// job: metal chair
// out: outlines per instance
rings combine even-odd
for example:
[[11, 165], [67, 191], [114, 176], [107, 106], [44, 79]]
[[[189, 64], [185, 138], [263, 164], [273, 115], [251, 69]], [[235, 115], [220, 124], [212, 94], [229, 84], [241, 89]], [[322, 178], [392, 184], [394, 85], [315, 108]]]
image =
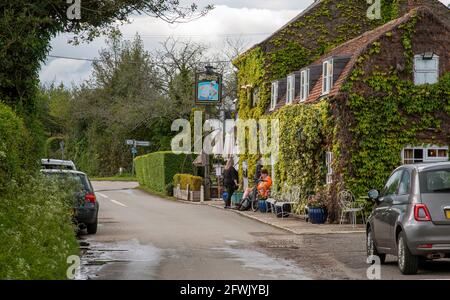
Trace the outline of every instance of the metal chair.
[[[296, 204], [297, 204], [300, 199], [300, 189], [296, 186], [291, 187], [286, 184], [285, 184], [282, 195], [281, 194], [281, 199], [275, 202], [274, 206], [275, 214], [276, 216], [277, 209], [278, 207], [281, 212], [281, 217], [284, 218], [286, 214], [288, 217], [292, 212], [292, 206]], [[285, 205], [288, 205], [290, 208], [290, 212], [285, 212]]]
[[349, 214], [350, 220], [353, 227], [353, 229], [356, 225], [357, 219], [357, 213], [360, 212], [362, 216], [363, 222], [365, 224], [365, 220], [364, 207], [355, 205], [357, 204], [354, 196], [351, 192], [347, 190], [342, 190], [338, 195], [338, 201], [340, 208], [341, 213], [340, 216], [340, 224], [342, 224], [344, 220], [346, 215]]

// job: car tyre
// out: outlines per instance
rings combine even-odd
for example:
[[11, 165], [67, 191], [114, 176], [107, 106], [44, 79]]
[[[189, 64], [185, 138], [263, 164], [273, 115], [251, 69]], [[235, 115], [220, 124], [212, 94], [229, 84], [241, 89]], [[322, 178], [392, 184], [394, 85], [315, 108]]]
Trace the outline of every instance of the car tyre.
[[412, 255], [407, 245], [407, 241], [404, 232], [401, 232], [399, 235], [397, 244], [398, 254], [398, 265], [401, 272], [405, 275], [412, 275], [417, 274], [419, 266], [419, 257]]
[[87, 233], [90, 234], [96, 234], [98, 225], [98, 218], [96, 218], [94, 223], [88, 224], [87, 225]]
[[366, 247], [367, 245], [367, 255], [368, 257], [372, 256], [376, 256], [379, 257], [381, 265], [382, 264], [384, 264], [386, 259], [386, 254], [379, 253], [376, 247], [375, 243], [373, 239], [373, 234], [371, 229], [369, 227], [367, 234], [366, 239], [367, 237]]

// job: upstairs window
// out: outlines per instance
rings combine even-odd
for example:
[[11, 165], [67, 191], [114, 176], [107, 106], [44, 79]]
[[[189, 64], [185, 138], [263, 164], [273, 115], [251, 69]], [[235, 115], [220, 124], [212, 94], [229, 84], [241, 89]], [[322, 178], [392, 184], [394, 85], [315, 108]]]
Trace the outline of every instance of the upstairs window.
[[271, 94], [271, 105], [270, 109], [272, 110], [276, 108], [278, 97], [278, 82], [274, 82], [272, 83]]
[[429, 84], [433, 84], [438, 82], [439, 72], [439, 57], [431, 53], [424, 53], [426, 54], [415, 55], [414, 60], [414, 81], [416, 85]]
[[308, 69], [301, 71], [300, 90], [300, 101], [305, 101], [307, 98], [309, 94], [309, 86], [310, 74], [310, 70]]
[[291, 104], [293, 101], [295, 97], [295, 74], [294, 74], [287, 76], [287, 87], [286, 100], [286, 104]]
[[322, 94], [324, 95], [328, 94], [331, 90], [333, 86], [333, 59], [328, 59], [330, 60], [324, 61], [323, 66], [323, 85]]

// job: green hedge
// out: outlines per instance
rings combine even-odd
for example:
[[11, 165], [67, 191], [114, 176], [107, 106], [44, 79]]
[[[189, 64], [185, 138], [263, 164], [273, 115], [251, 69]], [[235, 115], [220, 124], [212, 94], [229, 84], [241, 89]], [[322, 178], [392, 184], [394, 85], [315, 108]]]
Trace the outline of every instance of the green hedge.
[[136, 175], [140, 185], [148, 188], [156, 192], [162, 193], [166, 193], [166, 188], [167, 184], [172, 183], [174, 175], [178, 173], [188, 173], [192, 172], [192, 157], [184, 154], [177, 155], [172, 152], [168, 151], [166, 152], [156, 152], [135, 158], [135, 163]]
[[22, 119], [15, 114], [10, 107], [0, 102], [0, 190], [4, 189], [8, 185], [10, 181], [18, 176], [23, 165], [25, 157], [24, 152], [24, 146], [27, 134], [24, 124]]
[[187, 189], [187, 185], [189, 185], [191, 191], [200, 191], [202, 183], [202, 177], [196, 176], [194, 176], [190, 174], [176, 174], [173, 178], [173, 185], [176, 187], [179, 183], [181, 189], [185, 190]]

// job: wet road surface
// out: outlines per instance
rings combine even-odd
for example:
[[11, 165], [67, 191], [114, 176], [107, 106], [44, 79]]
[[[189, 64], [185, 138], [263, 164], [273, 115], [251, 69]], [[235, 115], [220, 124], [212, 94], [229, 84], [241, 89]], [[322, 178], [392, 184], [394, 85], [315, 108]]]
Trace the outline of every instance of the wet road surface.
[[[153, 196], [136, 189], [136, 183], [118, 182], [93, 182], [100, 206], [98, 231], [96, 235], [84, 235], [80, 237], [83, 252], [82, 267], [77, 275], [77, 279], [185, 279], [189, 280], [202, 279], [341, 279], [367, 279], [367, 269], [364, 234], [299, 235], [295, 235], [227, 211], [203, 205], [188, 204]], [[404, 276], [399, 273], [395, 257], [388, 257], [388, 264], [381, 267], [381, 279], [450, 279], [450, 260], [444, 260], [426, 264], [417, 276]]]

